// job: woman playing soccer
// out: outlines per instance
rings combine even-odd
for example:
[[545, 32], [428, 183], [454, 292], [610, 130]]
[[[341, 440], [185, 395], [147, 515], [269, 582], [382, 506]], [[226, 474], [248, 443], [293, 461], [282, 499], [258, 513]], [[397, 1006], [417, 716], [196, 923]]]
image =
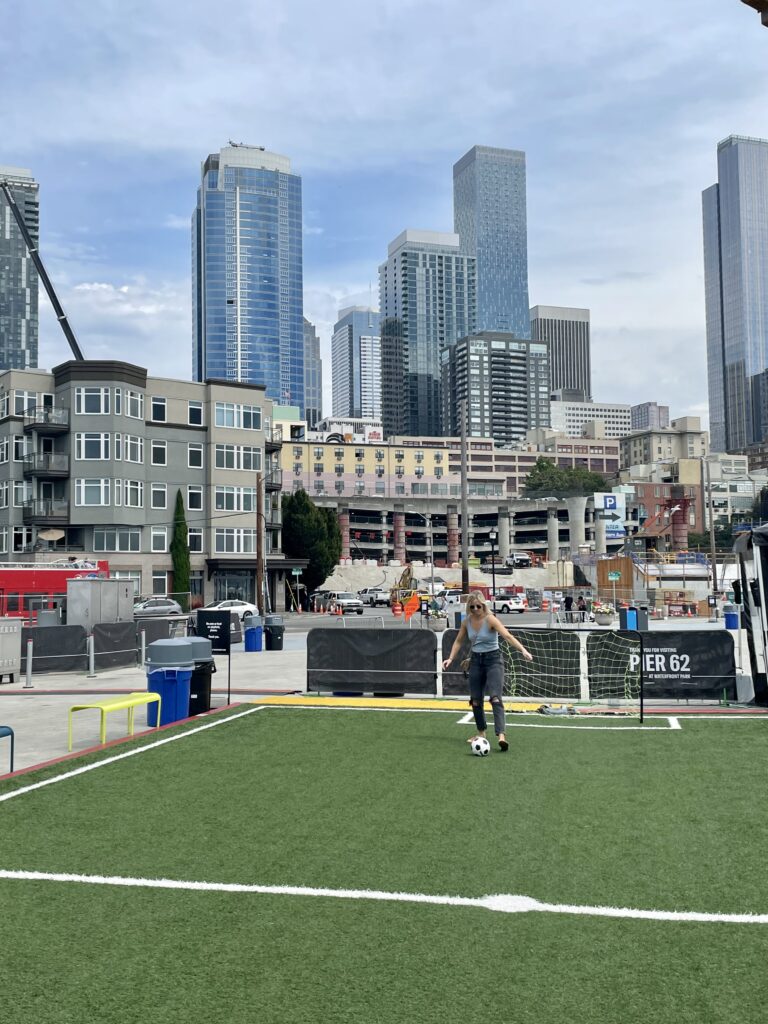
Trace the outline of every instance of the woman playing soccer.
[[[499, 645], [499, 636], [518, 649], [526, 660], [532, 660], [532, 655], [489, 610], [486, 600], [480, 592], [473, 592], [468, 597], [466, 604], [466, 615], [448, 657], [443, 663], [443, 669], [447, 670], [460, 651], [465, 637], [469, 639], [471, 647], [469, 675], [470, 701], [478, 731], [476, 736], [484, 738], [487, 726], [484, 708], [484, 693], [489, 696], [493, 713], [495, 733], [502, 751], [507, 751], [509, 745], [505, 735], [505, 714], [502, 698], [504, 668]], [[471, 737], [470, 742], [477, 737]]]

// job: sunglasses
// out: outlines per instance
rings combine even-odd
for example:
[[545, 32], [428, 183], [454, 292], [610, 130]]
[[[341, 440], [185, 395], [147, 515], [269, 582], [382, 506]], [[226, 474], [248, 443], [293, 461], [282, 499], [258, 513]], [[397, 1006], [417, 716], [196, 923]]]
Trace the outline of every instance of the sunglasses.
[[473, 610], [481, 610], [485, 607], [482, 605], [469, 605], [468, 608], [470, 611]]

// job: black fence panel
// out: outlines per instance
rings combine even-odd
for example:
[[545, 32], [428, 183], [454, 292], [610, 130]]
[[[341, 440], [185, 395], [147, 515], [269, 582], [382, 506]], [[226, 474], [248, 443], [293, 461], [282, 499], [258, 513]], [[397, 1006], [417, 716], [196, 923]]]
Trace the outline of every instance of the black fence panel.
[[644, 694], [647, 699], [737, 700], [735, 656], [733, 637], [725, 630], [699, 630], [661, 631], [642, 633]]
[[335, 691], [384, 694], [409, 693], [435, 694], [437, 690], [436, 661], [436, 635], [428, 630], [392, 630], [372, 629], [336, 630], [316, 628], [309, 631], [307, 641], [307, 688], [311, 691]]
[[22, 675], [26, 670], [27, 641], [33, 640], [32, 673], [72, 671], [87, 671], [87, 645], [85, 628], [79, 625], [44, 627], [22, 627], [22, 658], [21, 669]]
[[136, 626], [133, 620], [113, 623], [105, 623], [95, 624], [93, 629], [94, 647], [94, 663], [97, 670], [136, 665], [137, 658], [137, 649]]

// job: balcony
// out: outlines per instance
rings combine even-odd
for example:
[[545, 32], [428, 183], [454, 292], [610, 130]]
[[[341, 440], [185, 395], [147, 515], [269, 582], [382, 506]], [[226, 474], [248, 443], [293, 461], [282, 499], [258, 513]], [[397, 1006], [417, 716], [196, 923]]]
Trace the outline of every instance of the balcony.
[[264, 482], [266, 492], [267, 491], [280, 491], [282, 488], [282, 469], [273, 469], [265, 473]]
[[41, 434], [54, 435], [66, 433], [69, 429], [69, 413], [67, 409], [36, 406], [25, 411], [23, 428], [25, 432], [35, 431]]
[[69, 523], [69, 502], [64, 499], [44, 499], [42, 500], [31, 500], [24, 503], [23, 508], [23, 521], [25, 525], [34, 525], [65, 524]]
[[34, 477], [43, 477], [47, 478], [60, 477], [67, 477], [69, 473], [69, 455], [62, 453], [39, 453], [26, 455], [23, 462], [23, 474], [25, 478]]

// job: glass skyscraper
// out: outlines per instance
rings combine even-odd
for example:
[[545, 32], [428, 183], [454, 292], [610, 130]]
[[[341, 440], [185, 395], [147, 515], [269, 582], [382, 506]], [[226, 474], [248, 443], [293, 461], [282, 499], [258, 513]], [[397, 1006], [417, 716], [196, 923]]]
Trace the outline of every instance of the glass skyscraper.
[[332, 411], [334, 416], [379, 419], [381, 415], [381, 371], [380, 318], [378, 310], [363, 306], [354, 306], [341, 309], [332, 336]]
[[525, 152], [481, 146], [475, 146], [453, 166], [454, 196], [454, 229], [459, 235], [462, 252], [476, 259], [477, 275], [477, 330], [512, 332], [519, 338], [530, 338], [527, 250], [526, 179]]
[[301, 177], [291, 172], [290, 160], [259, 147], [231, 144], [205, 159], [192, 226], [193, 272], [193, 375], [196, 380], [215, 378], [265, 385], [267, 396], [280, 404], [305, 408], [302, 245], [302, 204]]
[[322, 417], [322, 361], [320, 353], [320, 340], [315, 326], [304, 317], [303, 322], [304, 348], [305, 400], [305, 416], [309, 429], [315, 429], [317, 423]]
[[[0, 193], [0, 370], [36, 368], [38, 364], [38, 275], [23, 238], [5, 198]], [[37, 242], [39, 234], [39, 206], [38, 185], [29, 170], [0, 165], [0, 179], [8, 182], [30, 235]]]
[[718, 183], [703, 191], [703, 223], [710, 442], [713, 451], [733, 451], [768, 440], [768, 141], [732, 135], [718, 144]]
[[379, 267], [381, 324], [382, 417], [384, 434], [438, 436], [441, 432], [441, 349], [476, 330], [475, 260], [460, 251], [458, 236], [452, 233], [406, 230], [389, 245], [387, 261]]

